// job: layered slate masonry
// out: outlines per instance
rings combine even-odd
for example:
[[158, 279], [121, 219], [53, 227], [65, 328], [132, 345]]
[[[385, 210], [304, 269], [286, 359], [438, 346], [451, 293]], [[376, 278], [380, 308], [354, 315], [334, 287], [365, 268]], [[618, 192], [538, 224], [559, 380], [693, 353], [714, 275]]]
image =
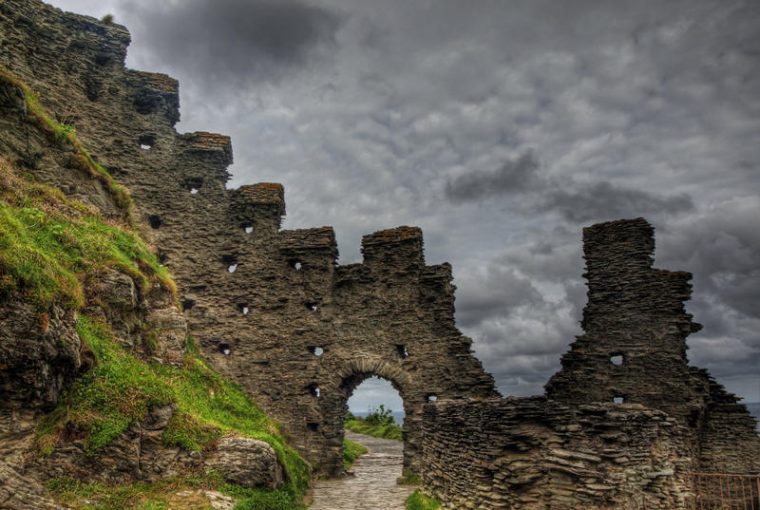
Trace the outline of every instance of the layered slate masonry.
[[[284, 187], [275, 183], [262, 183], [227, 189], [233, 154], [228, 136], [205, 132], [178, 134], [173, 127], [179, 118], [178, 82], [165, 75], [125, 69], [124, 63], [129, 37], [126, 28], [63, 12], [35, 0], [6, 0], [0, 8], [0, 63], [33, 84], [48, 108], [61, 113], [79, 104], [75, 122], [78, 135], [115, 177], [128, 186], [146, 226], [146, 233], [177, 280], [190, 333], [215, 368], [238, 381], [268, 413], [280, 421], [295, 446], [322, 472], [335, 475], [342, 471], [343, 422], [350, 394], [361, 381], [373, 375], [389, 379], [404, 399], [405, 469], [419, 471], [422, 407], [431, 394], [450, 398], [495, 397], [494, 381], [470, 352], [471, 340], [461, 335], [454, 323], [454, 292], [450, 265], [427, 266], [424, 259], [422, 231], [413, 227], [400, 227], [365, 236], [362, 242], [363, 264], [339, 265], [334, 232], [330, 227], [285, 231], [280, 229], [285, 211]], [[47, 182], [60, 183], [62, 177], [39, 168], [34, 174]], [[8, 153], [26, 143], [20, 134]]]
[[[424, 408], [422, 471], [425, 490], [442, 501], [445, 509], [476, 508], [485, 510], [508, 509], [692, 509], [696, 496], [692, 472], [754, 474], [760, 479], [760, 443], [755, 420], [748, 411], [704, 370], [688, 366], [686, 337], [700, 328], [685, 311], [684, 302], [691, 297], [690, 273], [653, 269], [654, 229], [644, 219], [607, 222], [584, 229], [584, 251], [589, 299], [583, 315], [584, 334], [578, 337], [562, 360], [562, 369], [548, 381], [545, 397], [436, 402]], [[730, 495], [736, 505], [758, 505], [757, 492]], [[719, 507], [714, 493], [699, 496], [702, 506]]]
[[[454, 290], [451, 265], [426, 265], [422, 231], [406, 226], [373, 233], [362, 238], [363, 262], [340, 266], [332, 227], [281, 230], [286, 198], [281, 184], [261, 183], [227, 189], [233, 147], [227, 136], [204, 132], [178, 134], [174, 127], [179, 118], [179, 83], [166, 75], [125, 69], [124, 62], [130, 37], [125, 27], [59, 11], [37, 0], [0, 1], [0, 64], [33, 86], [46, 108], [71, 125], [99, 163], [131, 190], [146, 236], [175, 276], [189, 332], [214, 368], [238, 381], [265, 410], [281, 422], [289, 439], [320, 472], [331, 475], [342, 472], [343, 422], [351, 392], [369, 376], [382, 376], [395, 386], [404, 401], [404, 467], [423, 476], [426, 491], [440, 498], [446, 509], [684, 508], [693, 492], [688, 482], [689, 471], [760, 473], [760, 446], [754, 420], [740, 403], [703, 370], [688, 366], [685, 338], [699, 328], [683, 307], [691, 292], [690, 274], [653, 268], [654, 229], [643, 219], [607, 222], [583, 230], [589, 292], [583, 319], [583, 331], [562, 360], [562, 368], [547, 384], [545, 397], [502, 400], [454, 321]], [[5, 87], [0, 89], [0, 152], [28, 170], [34, 177], [116, 216], [99, 181], [78, 179], [65, 148], [51, 150], [36, 128], [28, 126], [17, 98]]]
[[547, 398], [573, 406], [600, 402], [633, 403], [664, 411], [687, 426], [694, 437], [699, 470], [729, 473], [760, 472], [760, 441], [755, 431], [755, 421], [744, 406], [703, 370], [688, 366], [686, 337], [702, 329], [685, 310], [684, 304], [691, 296], [691, 273], [654, 268], [654, 228], [647, 222], [642, 218], [598, 224], [584, 229], [583, 241], [588, 287], [588, 301], [583, 313], [583, 335], [579, 336], [562, 359], [562, 368], [546, 385]]

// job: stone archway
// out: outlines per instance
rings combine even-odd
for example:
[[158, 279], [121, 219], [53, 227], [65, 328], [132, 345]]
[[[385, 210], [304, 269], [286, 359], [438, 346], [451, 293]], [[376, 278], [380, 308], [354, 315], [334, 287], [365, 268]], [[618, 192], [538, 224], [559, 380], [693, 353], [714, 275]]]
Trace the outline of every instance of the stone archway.
[[326, 452], [326, 458], [322, 467], [325, 472], [332, 475], [339, 475], [342, 471], [342, 445], [345, 431], [344, 425], [349, 399], [357, 387], [368, 378], [375, 376], [388, 381], [398, 393], [403, 402], [405, 417], [403, 428], [404, 446], [404, 472], [416, 472], [418, 458], [421, 453], [421, 410], [426, 400], [424, 392], [419, 388], [416, 379], [398, 364], [378, 356], [361, 355], [344, 361], [333, 376], [321, 401], [321, 407], [323, 419], [323, 435], [329, 439], [329, 447]]

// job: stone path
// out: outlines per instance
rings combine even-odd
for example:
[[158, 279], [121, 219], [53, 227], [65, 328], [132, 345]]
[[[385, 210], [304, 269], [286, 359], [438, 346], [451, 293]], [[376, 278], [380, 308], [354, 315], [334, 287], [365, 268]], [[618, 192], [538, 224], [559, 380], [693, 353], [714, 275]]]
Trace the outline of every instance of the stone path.
[[314, 490], [314, 501], [308, 510], [404, 510], [404, 502], [414, 489], [413, 487], [397, 485], [396, 480], [401, 476], [403, 460], [403, 444], [397, 441], [375, 438], [346, 431], [346, 438], [366, 446], [370, 451], [355, 462], [352, 468], [354, 475], [338, 479], [321, 480], [316, 482]]

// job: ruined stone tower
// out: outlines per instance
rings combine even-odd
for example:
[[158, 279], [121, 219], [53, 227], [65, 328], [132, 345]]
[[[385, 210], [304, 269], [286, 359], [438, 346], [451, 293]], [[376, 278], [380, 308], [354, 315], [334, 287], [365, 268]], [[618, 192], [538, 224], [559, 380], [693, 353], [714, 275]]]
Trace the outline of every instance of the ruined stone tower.
[[583, 313], [582, 326], [584, 330], [562, 359], [562, 369], [552, 377], [546, 387], [547, 396], [552, 399], [575, 404], [594, 402], [638, 403], [685, 417], [699, 412], [703, 403], [700, 396], [707, 394], [706, 387], [693, 381], [686, 356], [686, 337], [702, 328], [685, 312], [684, 303], [691, 296], [690, 273], [654, 269], [654, 228], [643, 219], [610, 222], [585, 228], [583, 234], [583, 245], [588, 285], [588, 301]]
[[755, 431], [756, 421], [743, 406], [704, 370], [689, 366], [686, 341], [688, 335], [702, 329], [685, 310], [684, 304], [691, 296], [691, 274], [653, 268], [654, 252], [654, 228], [645, 220], [641, 218], [603, 223], [583, 229], [583, 241], [588, 287], [588, 301], [583, 313], [583, 335], [579, 336], [562, 359], [562, 369], [545, 385], [548, 399], [572, 406], [602, 402], [639, 404], [666, 412], [688, 428], [694, 446], [695, 468], [706, 471], [749, 472], [760, 469], [760, 442]]

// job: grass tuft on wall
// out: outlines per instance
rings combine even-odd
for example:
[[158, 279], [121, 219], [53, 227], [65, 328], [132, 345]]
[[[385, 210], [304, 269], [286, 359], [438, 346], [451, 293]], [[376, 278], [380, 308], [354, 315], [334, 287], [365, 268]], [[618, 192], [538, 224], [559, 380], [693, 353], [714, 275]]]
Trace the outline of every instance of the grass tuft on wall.
[[92, 156], [77, 136], [75, 127], [59, 122], [42, 106], [39, 97], [27, 83], [7, 68], [0, 66], [0, 80], [19, 89], [23, 96], [27, 112], [42, 130], [50, 134], [54, 141], [58, 143], [68, 143], [73, 147], [75, 154], [74, 160], [80, 168], [102, 183], [111, 195], [115, 204], [127, 214], [128, 220], [132, 221], [134, 206], [130, 195], [126, 188], [117, 182], [110, 174], [107, 169], [95, 161]]

